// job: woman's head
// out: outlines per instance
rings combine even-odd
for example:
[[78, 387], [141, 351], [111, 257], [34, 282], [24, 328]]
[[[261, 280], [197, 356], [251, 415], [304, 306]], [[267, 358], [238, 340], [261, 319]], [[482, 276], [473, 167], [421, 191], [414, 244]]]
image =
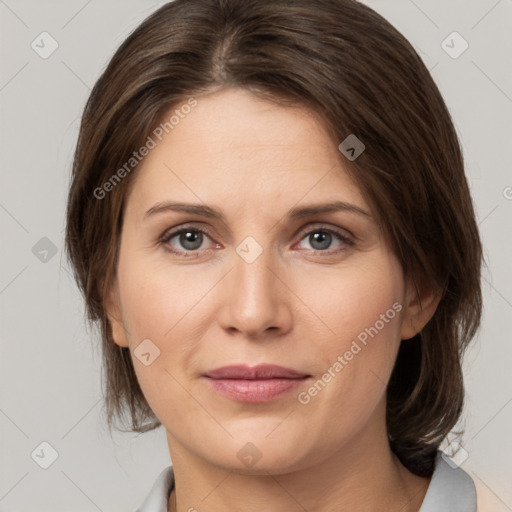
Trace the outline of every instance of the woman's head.
[[[407, 467], [418, 474], [430, 474], [435, 450], [461, 414], [463, 395], [460, 359], [479, 322], [481, 303], [479, 280], [481, 249], [458, 141], [449, 114], [432, 78], [408, 42], [376, 12], [354, 1], [176, 0], [152, 15], [124, 42], [97, 83], [85, 109], [74, 164], [68, 211], [66, 244], [91, 318], [101, 326], [108, 422], [128, 411], [133, 430], [143, 431], [164, 424], [172, 441], [227, 465], [244, 439], [252, 440], [275, 471], [301, 466], [336, 450], [358, 445], [354, 439], [378, 439], [384, 419], [392, 449]], [[290, 366], [310, 376], [297, 391], [265, 404], [240, 403], [213, 392], [200, 375], [217, 367], [236, 363], [257, 364], [265, 362]], [[190, 211], [181, 213], [160, 207], [171, 201], [218, 209], [223, 218]], [[336, 201], [344, 204], [337, 212], [291, 214], [292, 210]], [[191, 237], [174, 234], [181, 226], [205, 232]], [[266, 435], [285, 415], [283, 409], [294, 413], [271, 435]], [[168, 252], [170, 247], [183, 252], [189, 243], [193, 257]], [[222, 443], [223, 453], [211, 450]]]

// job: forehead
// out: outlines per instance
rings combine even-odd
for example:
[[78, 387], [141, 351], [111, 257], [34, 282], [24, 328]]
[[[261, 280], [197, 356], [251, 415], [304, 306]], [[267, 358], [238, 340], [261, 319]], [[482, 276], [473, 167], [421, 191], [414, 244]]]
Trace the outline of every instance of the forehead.
[[[344, 159], [318, 115], [305, 107], [286, 107], [258, 98], [249, 92], [238, 89], [229, 89], [196, 98], [197, 104], [191, 109], [183, 109], [180, 116], [174, 116], [171, 129], [169, 124], [159, 139], [153, 135], [155, 146], [138, 166], [128, 202], [140, 209], [169, 195], [174, 199], [200, 201], [217, 204], [238, 203], [238, 211], [248, 208], [277, 208], [276, 200], [291, 205], [305, 198], [312, 201], [316, 199], [348, 200], [364, 209], [365, 204], [357, 186], [344, 169]], [[181, 109], [178, 104], [162, 119], [169, 120], [175, 111]]]

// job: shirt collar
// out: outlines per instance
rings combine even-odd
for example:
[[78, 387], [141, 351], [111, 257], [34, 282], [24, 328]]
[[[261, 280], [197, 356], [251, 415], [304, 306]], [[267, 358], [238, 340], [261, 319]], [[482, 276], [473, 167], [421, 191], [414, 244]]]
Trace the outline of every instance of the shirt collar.
[[460, 467], [456, 465], [439, 450], [436, 457], [436, 466], [428, 489], [419, 512], [476, 512], [476, 492], [474, 483], [471, 477]]

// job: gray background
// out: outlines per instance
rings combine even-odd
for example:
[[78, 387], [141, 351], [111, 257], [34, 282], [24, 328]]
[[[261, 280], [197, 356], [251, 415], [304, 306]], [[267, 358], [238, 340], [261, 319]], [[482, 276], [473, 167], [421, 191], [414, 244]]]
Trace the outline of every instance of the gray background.
[[[101, 418], [100, 355], [98, 341], [85, 328], [82, 302], [63, 254], [64, 211], [71, 164], [81, 113], [91, 88], [119, 44], [150, 13], [164, 2], [73, 0], [66, 1], [0, 0], [0, 66], [1, 152], [0, 224], [2, 233], [0, 279], [1, 333], [0, 384], [0, 511], [135, 511], [158, 475], [170, 461], [163, 428], [145, 435], [118, 434], [111, 438]], [[512, 98], [512, 0], [366, 0], [408, 38], [431, 70], [452, 114], [462, 145], [488, 263], [484, 274], [485, 312], [482, 328], [465, 360], [467, 399], [463, 423], [467, 430], [455, 461], [473, 476], [481, 497], [495, 511], [512, 511], [512, 444], [510, 440], [512, 421], [511, 344], [512, 292], [512, 174], [511, 170]], [[33, 41], [48, 50], [52, 41], [38, 37], [45, 30], [58, 42], [58, 49], [45, 60], [30, 46]], [[470, 47], [456, 59], [449, 55], [462, 49], [463, 41], [448, 35], [457, 30]], [[51, 451], [41, 442], [48, 442], [59, 456], [46, 470], [39, 466], [50, 462]]]

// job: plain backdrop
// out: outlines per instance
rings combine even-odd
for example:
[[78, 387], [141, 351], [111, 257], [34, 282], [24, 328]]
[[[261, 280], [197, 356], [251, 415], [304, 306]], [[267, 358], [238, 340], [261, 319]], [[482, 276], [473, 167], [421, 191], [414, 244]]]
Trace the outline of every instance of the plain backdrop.
[[[148, 434], [115, 434], [111, 439], [101, 414], [100, 351], [98, 341], [85, 328], [84, 307], [63, 252], [64, 219], [71, 164], [83, 107], [92, 87], [120, 42], [148, 15], [162, 4], [145, 0], [70, 0], [64, 1], [0, 0], [0, 145], [1, 177], [0, 200], [1, 253], [0, 282], [1, 332], [0, 378], [0, 512], [123, 511], [136, 510], [160, 472], [170, 461], [163, 427]], [[512, 0], [365, 0], [409, 39], [435, 78], [453, 117], [464, 151], [467, 173], [476, 207], [487, 262], [483, 280], [485, 310], [482, 327], [464, 361], [467, 395], [463, 423], [467, 429], [456, 461], [473, 476], [483, 500], [491, 504], [493, 511], [512, 511], [512, 381], [511, 377], [512, 281]]]

